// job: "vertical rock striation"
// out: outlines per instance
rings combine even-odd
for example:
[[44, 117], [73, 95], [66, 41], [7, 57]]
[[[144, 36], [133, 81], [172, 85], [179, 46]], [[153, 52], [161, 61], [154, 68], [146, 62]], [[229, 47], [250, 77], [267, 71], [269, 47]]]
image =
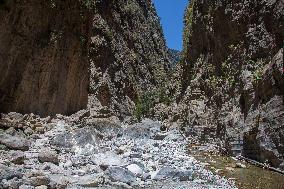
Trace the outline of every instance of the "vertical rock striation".
[[118, 1], [106, 0], [103, 1], [97, 1], [96, 5], [97, 11], [94, 17], [92, 30], [90, 55], [91, 61], [91, 75], [90, 98], [89, 103], [90, 107], [96, 107], [98, 101], [100, 105], [110, 108], [116, 115], [124, 116], [132, 114], [135, 102], [140, 94], [156, 86], [160, 85], [165, 77], [169, 62], [168, 58], [168, 54], [159, 20], [151, 0], [122, 0]]
[[215, 129], [217, 136], [224, 139], [226, 148], [232, 149], [231, 142], [237, 138], [243, 138], [244, 142], [243, 154], [250, 158], [269, 163], [274, 166], [284, 168], [284, 126], [283, 113], [284, 109], [283, 98], [283, 84], [284, 80], [283, 65], [284, 13], [284, 1], [265, 0], [233, 1], [226, 1], [192, 0], [188, 8], [185, 17], [182, 82], [182, 96], [180, 104], [192, 105], [192, 101], [199, 101], [201, 105], [206, 103], [206, 108], [196, 113], [194, 105], [189, 107], [187, 117], [194, 117], [192, 112], [198, 114], [195, 124], [204, 124]]
[[91, 21], [90, 12], [86, 4], [82, 1], [75, 0], [59, 1], [51, 1], [25, 0], [21, 1], [11, 0], [1, 0], [0, 3], [0, 105], [0, 112], [6, 112], [15, 111], [23, 113], [36, 113], [42, 115], [51, 115], [56, 113], [69, 114], [87, 107], [89, 77], [88, 70], [88, 61], [87, 54], [88, 50], [89, 28]]
[[102, 106], [106, 107], [121, 115], [130, 115], [133, 109], [135, 101], [141, 93], [160, 84], [165, 77], [168, 64], [168, 55], [160, 24], [151, 0], [122, 0], [118, 1], [106, 0], [102, 1], [96, 0], [86, 1], [79, 0], [57, 1], [45, 0], [40, 2], [33, 0], [18, 1], [14, 0], [9, 1], [3, 0], [0, 3], [0, 76], [0, 112], [7, 112], [14, 111], [24, 113], [34, 113], [42, 115], [50, 115], [58, 113], [69, 114], [87, 107], [89, 91], [89, 106], [95, 108]]

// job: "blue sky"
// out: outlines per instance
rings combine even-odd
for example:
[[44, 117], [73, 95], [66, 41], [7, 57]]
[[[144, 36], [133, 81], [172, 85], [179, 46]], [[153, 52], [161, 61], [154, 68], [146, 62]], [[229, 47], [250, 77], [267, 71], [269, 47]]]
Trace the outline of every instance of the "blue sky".
[[173, 49], [180, 50], [182, 49], [182, 40], [183, 22], [183, 18], [185, 9], [189, 1], [187, 0], [153, 0], [155, 6], [157, 10], [158, 14], [161, 19], [161, 23], [163, 28], [168, 47]]

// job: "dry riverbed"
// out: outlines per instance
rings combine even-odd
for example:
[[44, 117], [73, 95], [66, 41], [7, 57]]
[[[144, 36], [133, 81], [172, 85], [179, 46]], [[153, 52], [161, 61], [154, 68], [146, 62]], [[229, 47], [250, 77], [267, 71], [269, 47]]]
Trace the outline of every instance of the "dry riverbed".
[[215, 151], [214, 150], [210, 152], [210, 150], [206, 152], [204, 150], [204, 145], [190, 145], [189, 148], [190, 154], [194, 156], [198, 160], [202, 162], [204, 166], [205, 166], [210, 170], [221, 176], [225, 177], [229, 180], [234, 180], [239, 189], [284, 189], [284, 175], [250, 164], [244, 161], [237, 160], [234, 158], [226, 156], [222, 156]]

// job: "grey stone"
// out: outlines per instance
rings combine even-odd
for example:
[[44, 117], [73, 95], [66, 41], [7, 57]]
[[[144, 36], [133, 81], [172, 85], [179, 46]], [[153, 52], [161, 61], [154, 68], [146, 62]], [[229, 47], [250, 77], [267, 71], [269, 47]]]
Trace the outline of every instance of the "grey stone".
[[237, 164], [236, 162], [236, 167], [239, 168], [246, 168], [246, 165], [242, 163], [238, 162]]
[[87, 175], [81, 178], [80, 179], [78, 185], [84, 187], [97, 187], [105, 182], [105, 179], [103, 175], [99, 174], [95, 175]]
[[109, 176], [111, 181], [116, 182], [120, 182], [125, 183], [130, 185], [132, 183], [136, 181], [136, 178], [134, 174], [128, 170], [120, 167], [109, 167], [107, 171], [107, 175]]
[[67, 188], [68, 184], [70, 184], [72, 182], [72, 178], [70, 178], [61, 174], [52, 174], [54, 175], [50, 175], [50, 185], [49, 183], [50, 188], [55, 189], [63, 189]]
[[[67, 151], [72, 151], [76, 150], [76, 153], [79, 153], [85, 155], [89, 155], [94, 153], [98, 151], [94, 148], [98, 143], [99, 141], [94, 130], [87, 128], [83, 128], [81, 129], [77, 129], [71, 132], [66, 132], [56, 135], [50, 142], [51, 145], [59, 149], [63, 149]], [[89, 147], [93, 146], [92, 147], [92, 148]]]
[[35, 187], [35, 189], [48, 189], [48, 187], [44, 185], [39, 186]]
[[191, 171], [180, 171], [182, 172], [177, 172], [179, 173], [175, 176], [181, 181], [189, 181], [193, 180], [193, 172]]
[[151, 175], [148, 173], [143, 173], [142, 178], [143, 182], [144, 181], [148, 179], [151, 179]]
[[50, 181], [50, 180], [47, 176], [43, 175], [40, 176], [30, 177], [28, 180], [30, 184], [30, 185], [35, 186], [49, 185]]
[[142, 156], [142, 154], [140, 153], [132, 153], [131, 155], [130, 153], [130, 158], [141, 158]]
[[100, 166], [100, 167], [104, 167], [106, 168], [110, 166], [120, 166], [124, 164], [124, 162], [118, 155], [113, 152], [112, 152], [108, 151], [110, 152], [96, 154], [93, 156], [92, 161], [93, 163]]
[[16, 177], [18, 178], [22, 178], [22, 173], [16, 168], [9, 167], [5, 165], [0, 164], [0, 181], [4, 179], [8, 180]]
[[6, 134], [0, 134], [0, 144], [2, 144], [6, 146], [10, 149], [19, 150], [27, 151], [29, 148], [30, 144], [28, 140], [24, 138], [16, 136], [14, 136]]
[[154, 177], [154, 180], [163, 180], [167, 179], [174, 178], [177, 176], [178, 172], [179, 171], [173, 168], [168, 166], [165, 166], [161, 168]]
[[3, 188], [12, 189], [17, 189], [23, 184], [22, 180], [15, 177], [15, 178], [12, 179], [7, 181], [8, 180], [3, 179], [5, 180], [2, 180], [3, 186]]
[[127, 166], [127, 169], [135, 175], [139, 177], [142, 176], [143, 172], [142, 168], [138, 165], [136, 164], [131, 164]]
[[28, 185], [23, 185], [19, 186], [19, 189], [34, 189], [35, 187]]
[[163, 133], [158, 133], [154, 136], [154, 140], [164, 140], [167, 136], [166, 132], [165, 134]]
[[29, 127], [27, 127], [24, 131], [24, 132], [26, 135], [30, 135], [34, 134], [34, 131]]
[[56, 164], [58, 164], [59, 161], [57, 152], [53, 150], [49, 149], [45, 149], [39, 153], [38, 157], [39, 161], [43, 163], [44, 162], [50, 162]]
[[10, 161], [15, 164], [23, 164], [26, 159], [25, 153], [21, 151], [12, 151], [10, 154], [11, 158]]
[[0, 144], [0, 150], [2, 150], [7, 151], [8, 149], [6, 145]]

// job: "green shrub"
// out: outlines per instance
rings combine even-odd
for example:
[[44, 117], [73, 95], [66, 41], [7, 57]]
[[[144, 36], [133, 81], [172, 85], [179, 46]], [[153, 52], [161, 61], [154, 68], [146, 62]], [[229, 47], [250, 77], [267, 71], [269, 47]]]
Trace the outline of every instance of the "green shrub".
[[166, 91], [167, 91], [165, 87], [162, 87], [157, 90], [153, 90], [145, 92], [145, 93], [138, 97], [136, 104], [136, 106], [134, 112], [134, 117], [138, 119], [140, 121], [142, 118], [147, 117], [151, 117], [153, 108], [154, 108], [156, 104], [161, 103], [168, 105], [172, 102], [172, 99], [170, 95], [168, 95]]
[[262, 80], [262, 70], [260, 69], [258, 69], [254, 72], [253, 77], [255, 82], [259, 82], [258, 81]]
[[152, 92], [147, 92], [140, 97], [138, 97], [138, 99], [136, 103], [135, 112], [134, 110], [134, 115], [139, 121], [144, 117], [150, 116], [150, 111], [153, 107], [154, 108], [155, 103], [154, 103], [156, 95]]
[[93, 0], [80, 0], [80, 1], [82, 4], [84, 6], [88, 9], [93, 9], [95, 6], [95, 1]]
[[139, 11], [139, 6], [136, 2], [128, 1], [127, 2], [124, 6], [123, 8], [124, 12], [125, 12], [131, 15], [137, 15]]
[[143, 116], [143, 109], [141, 99], [138, 99], [136, 103], [136, 106], [134, 112], [134, 117], [140, 121], [141, 121], [141, 120]]
[[254, 67], [253, 78], [254, 82], [258, 82], [262, 80], [262, 74], [264, 73], [262, 73], [265, 63], [266, 62], [261, 59], [255, 61], [253, 60], [249, 60], [248, 63], [252, 65]]
[[195, 0], [192, 0], [188, 5], [185, 12], [184, 17], [184, 22], [183, 39], [183, 45], [182, 60], [184, 61], [186, 58], [186, 54], [188, 53], [189, 43], [192, 33], [192, 22], [193, 18], [194, 6]]
[[159, 103], [163, 103], [167, 105], [171, 105], [170, 104], [172, 101], [172, 99], [170, 95], [168, 93], [167, 95], [166, 89], [167, 88], [163, 87], [158, 91], [158, 95]]

